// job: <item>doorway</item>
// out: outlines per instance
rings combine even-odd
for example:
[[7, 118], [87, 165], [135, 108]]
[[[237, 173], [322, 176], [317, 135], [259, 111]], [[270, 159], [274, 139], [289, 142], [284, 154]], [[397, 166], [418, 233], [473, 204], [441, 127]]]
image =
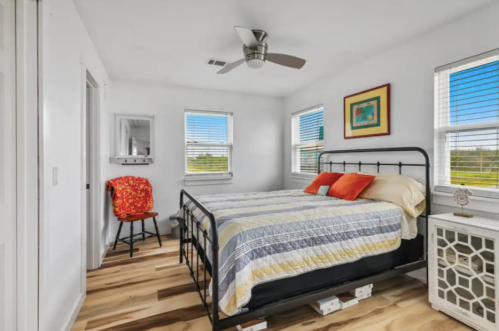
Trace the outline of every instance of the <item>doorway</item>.
[[99, 146], [99, 87], [89, 71], [85, 70], [85, 88], [83, 113], [84, 119], [84, 126], [82, 132], [84, 132], [83, 161], [83, 188], [85, 191], [83, 195], [83, 208], [85, 216], [82, 221], [84, 229], [86, 247], [82, 248], [82, 252], [86, 257], [86, 267], [82, 270], [91, 270], [99, 268], [102, 261], [101, 251], [102, 231], [99, 214], [100, 207]]

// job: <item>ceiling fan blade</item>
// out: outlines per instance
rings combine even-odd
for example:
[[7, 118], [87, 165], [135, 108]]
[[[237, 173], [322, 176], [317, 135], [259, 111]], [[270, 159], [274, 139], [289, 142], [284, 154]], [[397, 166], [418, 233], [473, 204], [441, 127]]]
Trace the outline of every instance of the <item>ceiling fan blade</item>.
[[217, 74], [224, 74], [234, 69], [246, 61], [245, 60], [244, 58], [229, 64], [219, 71], [218, 70]]
[[252, 30], [244, 27], [235, 26], [234, 28], [236, 32], [245, 45], [249, 48], [254, 48], [258, 46], [258, 41]]
[[271, 62], [281, 65], [297, 69], [301, 69], [305, 64], [306, 60], [297, 57], [284, 54], [270, 53], [266, 54], [266, 59]]

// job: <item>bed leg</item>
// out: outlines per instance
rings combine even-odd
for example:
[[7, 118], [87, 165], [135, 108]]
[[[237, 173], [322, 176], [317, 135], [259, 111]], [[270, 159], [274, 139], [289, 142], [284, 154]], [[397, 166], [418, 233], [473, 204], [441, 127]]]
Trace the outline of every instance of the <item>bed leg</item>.
[[212, 233], [212, 273], [212, 323], [213, 331], [220, 331], [219, 324], [219, 247], [218, 236], [215, 219], [213, 215], [209, 214], [208, 216], [210, 220], [211, 227]]
[[218, 238], [214, 232], [212, 247], [212, 261], [213, 259], [212, 266], [212, 323], [213, 331], [220, 331], [219, 324], [219, 288], [218, 284], [219, 278], [218, 251], [219, 252]]
[[[178, 220], [179, 224], [178, 224], [180, 231], [180, 241], [179, 246], [180, 244], [179, 255], [179, 263], [182, 264], [183, 262], [183, 258], [184, 238], [184, 229], [182, 225], [180, 220]], [[180, 209], [183, 210], [183, 221], [186, 222], [186, 214], [185, 207], [183, 203], [183, 193], [181, 190], [180, 197]]]
[[183, 218], [182, 222], [179, 218], [178, 223], [178, 225], [180, 230], [180, 244], [179, 255], [179, 263], [182, 264], [183, 262], [183, 251], [184, 247], [185, 231], [185, 227], [187, 223], [186, 216], [186, 209], [184, 205], [183, 207], [183, 196], [181, 193], [180, 206], [180, 207], [183, 211]]
[[183, 257], [184, 233], [183, 228], [182, 228], [179, 223], [180, 231], [179, 249], [179, 263], [182, 264], [183, 262]]

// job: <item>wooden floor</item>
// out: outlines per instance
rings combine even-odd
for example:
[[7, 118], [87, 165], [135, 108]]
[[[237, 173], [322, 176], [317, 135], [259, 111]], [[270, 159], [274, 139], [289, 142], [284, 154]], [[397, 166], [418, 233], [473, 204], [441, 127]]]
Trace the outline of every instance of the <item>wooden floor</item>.
[[[178, 241], [163, 236], [163, 247], [159, 248], [157, 240], [151, 239], [135, 245], [134, 257], [130, 259], [128, 253], [128, 246], [120, 243], [116, 251], [109, 250], [101, 268], [87, 274], [87, 298], [71, 331], [97, 330], [116, 331], [164, 331], [211, 330], [211, 326], [203, 311], [200, 300], [189, 275], [187, 266], [178, 264]], [[427, 290], [423, 284], [407, 276], [375, 285], [372, 297], [362, 301], [357, 305], [324, 317], [320, 316], [310, 306], [305, 306], [272, 316], [267, 317], [269, 330], [310, 331], [314, 330], [371, 331], [381, 330], [400, 331], [406, 330], [431, 331], [461, 331], [470, 329], [445, 315], [432, 310], [427, 301]]]

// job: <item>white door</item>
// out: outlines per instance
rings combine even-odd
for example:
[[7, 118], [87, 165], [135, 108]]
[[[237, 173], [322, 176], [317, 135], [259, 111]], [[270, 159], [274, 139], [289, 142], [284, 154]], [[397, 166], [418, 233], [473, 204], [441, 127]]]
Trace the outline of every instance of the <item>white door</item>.
[[16, 222], [16, 141], [15, 64], [15, 0], [0, 0], [0, 216], [0, 330], [16, 330], [16, 325]]

